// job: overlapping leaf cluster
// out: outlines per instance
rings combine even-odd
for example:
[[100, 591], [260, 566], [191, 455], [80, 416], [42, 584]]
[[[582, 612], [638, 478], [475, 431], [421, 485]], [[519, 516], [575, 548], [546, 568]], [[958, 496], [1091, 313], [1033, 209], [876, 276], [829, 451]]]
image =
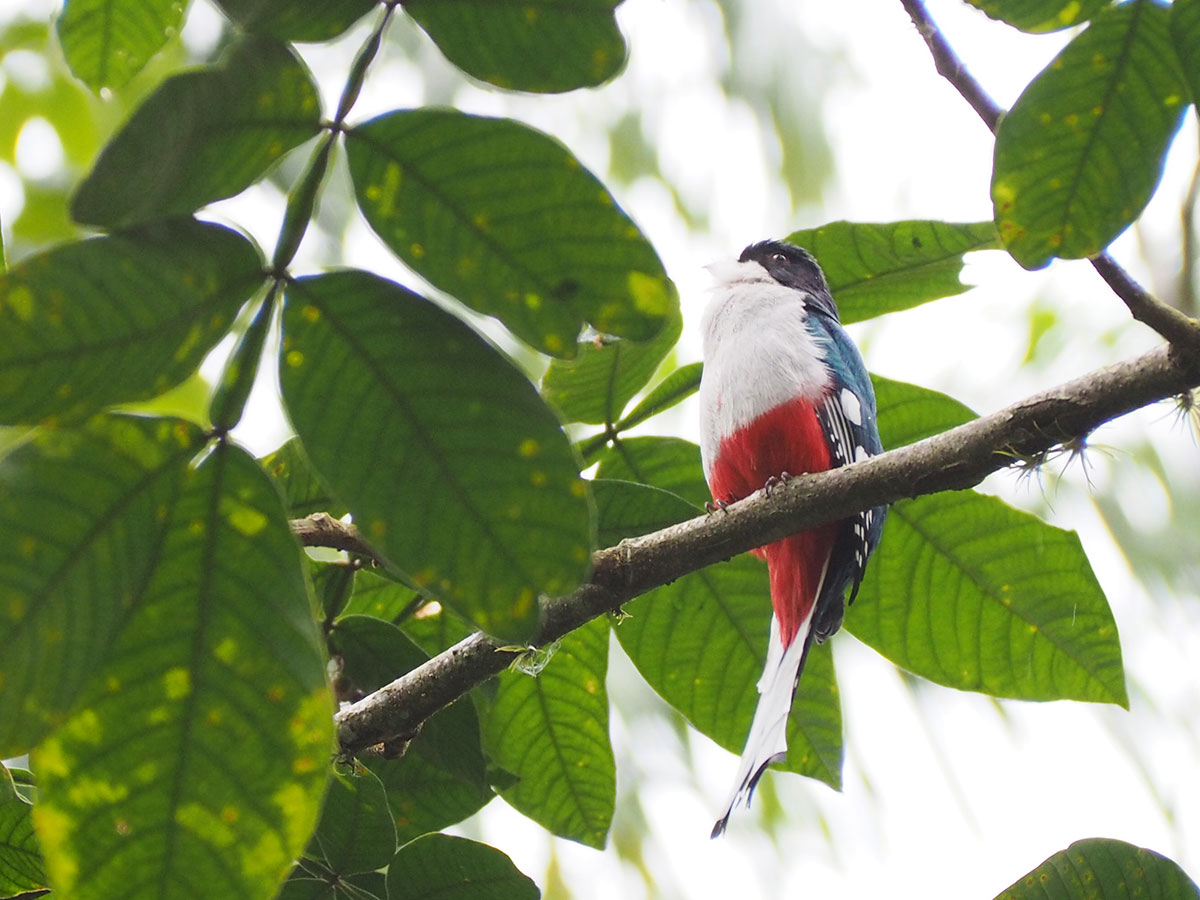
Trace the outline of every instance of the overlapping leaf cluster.
[[[500, 796], [551, 832], [597, 847], [605, 845], [616, 797], [606, 681], [610, 629], [650, 684], [695, 727], [732, 751], [740, 748], [753, 711], [770, 615], [764, 568], [748, 556], [693, 574], [630, 603], [623, 622], [594, 621], [431, 719], [404, 752], [332, 765], [332, 700], [363, 697], [479, 628], [518, 644], [535, 632], [541, 596], [567, 594], [586, 578], [594, 549], [698, 514], [707, 496], [694, 444], [625, 433], [694, 393], [701, 366], [664, 366], [682, 329], [677, 296], [653, 248], [597, 180], [557, 141], [518, 122], [438, 109], [397, 110], [358, 125], [347, 120], [395, 6], [339, 0], [302, 13], [288, 0], [219, 0], [237, 33], [219, 60], [163, 81], [108, 144], [74, 197], [72, 215], [103, 233], [26, 258], [0, 278], [0, 423], [26, 430], [0, 462], [0, 755], [31, 751], [41, 794], [0, 782], [0, 818], [11, 837], [0, 850], [0, 891], [53, 887], [77, 898], [213, 895], [251, 897], [538, 897], [537, 888], [496, 849], [438, 833]], [[970, 493], [899, 504], [847, 627], [898, 664], [941, 684], [1009, 697], [1127, 702], [1114, 622], [1076, 539], [988, 498]], [[620, 70], [626, 52], [608, 0], [549, 0], [536, 6], [412, 1], [403, 8], [464, 71], [503, 88], [554, 92], [600, 83]], [[962, 254], [996, 245], [993, 225], [917, 221], [874, 226], [838, 222], [791, 236], [817, 252], [849, 322], [961, 292]], [[460, 317], [403, 285], [360, 270], [307, 274], [290, 270], [335, 152], [345, 152], [359, 210], [384, 243], [416, 274], [552, 359], [539, 386]], [[179, 25], [179, 4], [163, 0], [73, 0], [58, 22], [63, 50], [78, 76], [95, 89], [120, 89]], [[794, 705], [786, 768], [840, 784], [843, 734], [832, 655], [815, 651]], [[196, 219], [195, 212], [262, 179], [282, 156], [312, 140], [308, 165], [292, 189], [277, 244], [266, 254], [236, 230]], [[896, 447], [962, 422], [972, 413], [939, 393], [877, 379], [885, 446]], [[229, 440], [258, 369], [275, 364], [295, 439], [257, 462]], [[212, 347], [232, 332], [235, 346], [200, 424], [120, 413], [186, 379]], [[315, 562], [299, 553], [286, 520], [320, 510], [351, 515], [381, 565], [364, 572], [355, 561]], [[322, 112], [318, 89], [292, 42], [330, 40], [373, 10], [378, 22], [351, 69], [336, 110]], [[573, 443], [563, 424], [602, 428]]]

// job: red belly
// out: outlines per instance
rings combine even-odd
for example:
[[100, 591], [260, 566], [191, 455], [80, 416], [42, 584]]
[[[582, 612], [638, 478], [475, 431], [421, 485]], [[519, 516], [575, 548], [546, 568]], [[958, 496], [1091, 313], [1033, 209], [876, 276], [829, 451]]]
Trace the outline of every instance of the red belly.
[[[828, 470], [831, 461], [828, 447], [814, 408], [808, 401], [797, 399], [774, 408], [722, 441], [710, 471], [709, 486], [715, 500], [726, 502], [739, 501], [764, 486], [768, 478], [786, 473], [793, 475]], [[836, 535], [838, 523], [831, 523], [753, 551], [756, 555], [766, 558], [770, 567], [772, 600], [785, 648], [791, 642], [802, 622], [810, 615], [822, 574]]]

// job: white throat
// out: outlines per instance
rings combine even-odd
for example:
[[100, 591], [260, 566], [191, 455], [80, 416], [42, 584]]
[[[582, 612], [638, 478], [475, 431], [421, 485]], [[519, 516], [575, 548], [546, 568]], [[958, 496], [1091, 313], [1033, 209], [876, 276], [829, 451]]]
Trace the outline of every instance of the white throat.
[[716, 282], [703, 318], [704, 368], [700, 391], [702, 460], [707, 477], [722, 441], [776, 406], [800, 398], [816, 401], [828, 390], [831, 379], [817, 338], [809, 331], [803, 293], [776, 283], [760, 264], [752, 262], [721, 262], [708, 267]]

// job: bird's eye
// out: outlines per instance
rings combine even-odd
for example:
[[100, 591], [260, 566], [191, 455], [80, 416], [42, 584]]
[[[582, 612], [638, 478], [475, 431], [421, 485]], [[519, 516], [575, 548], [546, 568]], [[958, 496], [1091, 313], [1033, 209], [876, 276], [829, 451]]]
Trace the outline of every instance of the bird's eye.
[[776, 252], [771, 255], [770, 260], [773, 263], [784, 264], [788, 261], [786, 256], [782, 253]]

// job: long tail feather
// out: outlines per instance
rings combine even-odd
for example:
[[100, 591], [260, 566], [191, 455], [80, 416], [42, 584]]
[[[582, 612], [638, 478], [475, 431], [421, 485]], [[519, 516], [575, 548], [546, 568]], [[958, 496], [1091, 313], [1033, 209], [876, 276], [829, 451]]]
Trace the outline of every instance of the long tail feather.
[[715, 838], [723, 833], [733, 809], [740, 804], [748, 807], [755, 786], [769, 765], [784, 758], [787, 750], [786, 729], [793, 698], [811, 641], [809, 630], [811, 617], [803, 621], [800, 629], [787, 649], [783, 649], [778, 620], [772, 616], [767, 662], [758, 685], [760, 697], [740, 762], [736, 779], [724, 812], [712, 828], [711, 837]]

